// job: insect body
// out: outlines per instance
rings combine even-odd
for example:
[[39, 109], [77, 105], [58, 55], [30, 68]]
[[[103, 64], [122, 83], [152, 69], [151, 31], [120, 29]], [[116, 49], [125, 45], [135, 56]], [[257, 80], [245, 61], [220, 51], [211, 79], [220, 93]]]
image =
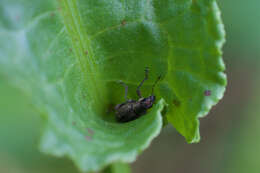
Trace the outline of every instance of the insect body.
[[144, 81], [148, 79], [148, 68], [146, 68], [145, 73], [145, 77], [142, 82], [138, 86], [136, 91], [138, 96], [139, 96], [139, 100], [138, 101], [134, 100], [128, 100], [127, 97], [128, 87], [125, 83], [121, 82], [121, 84], [125, 86], [125, 96], [126, 102], [116, 105], [115, 109], [116, 113], [116, 118], [118, 122], [128, 122], [136, 119], [145, 114], [146, 114], [146, 111], [152, 107], [154, 103], [156, 98], [153, 93], [154, 88], [157, 82], [159, 81], [160, 77], [160, 75], [152, 87], [152, 92], [151, 96], [144, 98], [141, 94], [140, 87], [143, 85]]

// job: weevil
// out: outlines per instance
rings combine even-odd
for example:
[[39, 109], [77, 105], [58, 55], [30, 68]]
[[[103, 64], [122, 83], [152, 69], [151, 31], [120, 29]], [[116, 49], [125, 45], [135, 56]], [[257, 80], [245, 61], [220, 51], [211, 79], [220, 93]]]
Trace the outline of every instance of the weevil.
[[145, 115], [148, 109], [150, 109], [153, 105], [156, 99], [155, 95], [154, 94], [154, 88], [158, 81], [160, 80], [161, 76], [159, 76], [152, 86], [152, 92], [150, 96], [146, 97], [142, 97], [142, 95], [140, 89], [141, 88], [143, 84], [148, 78], [149, 69], [147, 67], [145, 70], [145, 77], [138, 86], [136, 90], [137, 94], [139, 98], [138, 100], [127, 99], [128, 87], [126, 84], [121, 81], [119, 83], [125, 87], [125, 102], [117, 105], [115, 106], [116, 118], [117, 121], [122, 123], [131, 121], [136, 119], [143, 115]]

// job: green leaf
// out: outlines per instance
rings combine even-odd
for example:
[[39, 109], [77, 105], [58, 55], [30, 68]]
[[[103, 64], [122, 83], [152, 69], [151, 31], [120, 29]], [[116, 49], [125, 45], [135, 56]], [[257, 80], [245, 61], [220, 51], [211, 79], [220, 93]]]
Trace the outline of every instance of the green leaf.
[[78, 172], [75, 166], [69, 160], [65, 158], [61, 159], [52, 157], [39, 152], [37, 144], [41, 130], [42, 125], [41, 122], [41, 117], [37, 116], [37, 111], [33, 109], [29, 99], [25, 96], [18, 90], [7, 84], [6, 80], [0, 74], [0, 134], [1, 138], [0, 143], [0, 172], [3, 173], [11, 172], [36, 173], [54, 173], [58, 172], [67, 173], [76, 173]]
[[[38, 0], [33, 1], [25, 0], [0, 0], [0, 72], [7, 76], [13, 83], [31, 97], [35, 105], [46, 119], [46, 126], [42, 140], [41, 149], [46, 152], [58, 156], [68, 155], [83, 171], [96, 171], [113, 162], [132, 162], [141, 151], [146, 148], [154, 137], [158, 135], [162, 125], [161, 113], [166, 103], [160, 98], [164, 98], [168, 104], [167, 120], [190, 142], [197, 142], [199, 138], [199, 123], [198, 118], [207, 114], [210, 109], [223, 95], [226, 83], [223, 62], [221, 58], [221, 49], [224, 38], [224, 33], [217, 5], [214, 0], [134, 0], [130, 1], [110, 0], [62, 0], [58, 1], [48, 0], [44, 1]], [[124, 102], [124, 88], [117, 82], [121, 80], [129, 85], [129, 98], [137, 99], [135, 90], [139, 83], [144, 77], [145, 66], [150, 68], [149, 80], [145, 82], [142, 92], [144, 96], [150, 95], [152, 85], [160, 74], [163, 78], [155, 88], [155, 92], [158, 102], [146, 115], [134, 121], [122, 124], [115, 122], [113, 109], [114, 105]]]

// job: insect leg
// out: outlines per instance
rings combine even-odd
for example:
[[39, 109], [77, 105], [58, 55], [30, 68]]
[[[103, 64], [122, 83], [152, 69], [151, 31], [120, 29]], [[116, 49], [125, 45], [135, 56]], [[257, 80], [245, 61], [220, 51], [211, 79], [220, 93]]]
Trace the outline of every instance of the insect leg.
[[124, 86], [125, 88], [125, 99], [127, 102], [128, 98], [127, 100], [128, 87], [124, 82], [120, 81], [120, 84]]
[[161, 75], [159, 75], [157, 79], [154, 83], [152, 87], [152, 94], [151, 95], [155, 94], [154, 93], [154, 88], [157, 83], [161, 78]]
[[140, 89], [141, 86], [143, 85], [144, 81], [148, 79], [148, 75], [149, 71], [148, 67], [146, 67], [145, 72], [145, 77], [141, 82], [137, 88], [136, 93], [137, 91], [137, 95], [139, 96], [140, 99], [142, 97]]

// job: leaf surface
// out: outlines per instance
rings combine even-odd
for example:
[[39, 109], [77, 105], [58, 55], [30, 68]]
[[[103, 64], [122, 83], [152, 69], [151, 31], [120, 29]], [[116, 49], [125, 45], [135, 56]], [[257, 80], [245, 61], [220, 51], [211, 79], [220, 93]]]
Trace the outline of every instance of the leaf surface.
[[[226, 78], [224, 72], [224, 66], [221, 56], [221, 49], [224, 39], [224, 32], [220, 17], [218, 8], [214, 0], [135, 0], [129, 1], [109, 0], [62, 0], [58, 1], [48, 0], [44, 1], [14, 0], [1, 0], [0, 5], [0, 70], [15, 85], [20, 88], [31, 97], [35, 105], [46, 119], [46, 128], [42, 139], [41, 150], [59, 156], [68, 155], [83, 171], [96, 171], [115, 161], [124, 162], [134, 161], [137, 155], [148, 146], [152, 139], [159, 134], [162, 124], [161, 113], [167, 102], [168, 106], [166, 118], [189, 142], [199, 142], [199, 123], [198, 118], [207, 114], [210, 109], [223, 95], [226, 83]], [[143, 96], [149, 96], [154, 82], [158, 76], [162, 74], [162, 79], [156, 87], [155, 92], [157, 103], [146, 115], [132, 122], [122, 124], [115, 122], [113, 108], [116, 104], [124, 102], [124, 89], [118, 82], [122, 79], [129, 87], [129, 98], [137, 99], [135, 89], [144, 77], [144, 70], [147, 66], [150, 70], [149, 77], [142, 89]]]

